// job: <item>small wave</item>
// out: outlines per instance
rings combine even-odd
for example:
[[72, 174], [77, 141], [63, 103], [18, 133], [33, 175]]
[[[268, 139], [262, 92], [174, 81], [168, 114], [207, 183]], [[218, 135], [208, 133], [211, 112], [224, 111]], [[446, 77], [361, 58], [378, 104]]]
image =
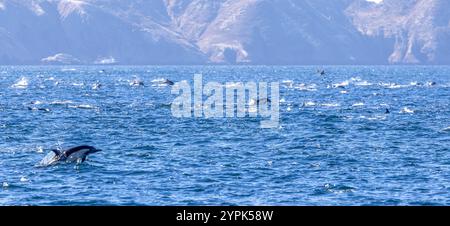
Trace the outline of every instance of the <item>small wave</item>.
[[72, 83], [73, 86], [85, 86], [85, 84], [83, 83]]
[[23, 176], [20, 178], [20, 182], [29, 182], [29, 179], [27, 177]]
[[402, 85], [395, 83], [388, 83], [383, 82], [379, 83], [380, 86], [390, 89], [396, 89], [408, 87], [410, 85]]
[[358, 81], [360, 82], [356, 82], [355, 85], [358, 86], [370, 86], [373, 84], [367, 81]]
[[366, 119], [370, 121], [374, 121], [385, 120], [388, 118], [384, 115], [379, 115], [375, 116], [361, 116], [358, 118], [362, 119]]
[[330, 107], [330, 108], [334, 107], [338, 107], [341, 105], [337, 103], [323, 103], [325, 104], [321, 104], [321, 106], [326, 107]]
[[362, 102], [357, 102], [359, 103], [355, 103], [351, 106], [354, 107], [360, 107], [366, 105]]
[[301, 83], [303, 84], [300, 84], [294, 87], [295, 89], [303, 91], [310, 91], [312, 92], [317, 91], [317, 85], [315, 84], [308, 85]]
[[28, 79], [24, 77], [21, 78], [21, 79], [11, 86], [12, 88], [23, 89], [27, 88], [29, 83], [28, 84]]
[[336, 83], [331, 85], [332, 86], [328, 86], [328, 88], [339, 88], [343, 89], [347, 87], [351, 84], [352, 84], [356, 86], [369, 86], [373, 85], [373, 84], [369, 82], [358, 77], [354, 77], [347, 80], [346, 80], [340, 83]]
[[49, 104], [53, 105], [62, 105], [73, 104], [73, 101], [68, 100], [65, 100], [61, 101], [54, 101]]
[[303, 103], [303, 106], [306, 107], [316, 106], [316, 103], [312, 102], [313, 101], [310, 101]]
[[70, 105], [69, 108], [85, 109], [95, 109], [98, 108], [92, 105], [86, 104], [82, 104], [80, 105]]
[[74, 68], [64, 68], [60, 70], [62, 71], [60, 72], [74, 72], [78, 70]]
[[355, 191], [356, 189], [356, 188], [344, 185], [343, 185], [326, 184], [319, 190], [323, 192], [316, 191], [322, 194], [322, 192], [329, 193], [340, 194], [347, 193], [351, 193]]
[[443, 129], [442, 131], [450, 131], [450, 126], [448, 127]]

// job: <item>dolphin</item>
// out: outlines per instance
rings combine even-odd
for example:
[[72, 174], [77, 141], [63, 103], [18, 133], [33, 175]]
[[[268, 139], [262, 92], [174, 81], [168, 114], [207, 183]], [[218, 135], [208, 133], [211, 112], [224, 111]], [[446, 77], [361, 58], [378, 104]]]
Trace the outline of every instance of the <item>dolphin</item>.
[[141, 80], [137, 78], [133, 79], [130, 83], [130, 86], [144, 86], [144, 82]]
[[175, 83], [172, 81], [168, 79], [163, 78], [161, 79], [156, 79], [151, 82], [158, 86], [173, 86]]
[[268, 98], [262, 98], [264, 99], [259, 99], [257, 100], [257, 104], [264, 104], [271, 103], [271, 100]]
[[164, 79], [162, 83], [168, 85], [172, 86], [173, 84], [174, 86], [174, 82], [170, 80], [166, 79]]
[[269, 98], [263, 98], [261, 99], [251, 99], [249, 103], [249, 105], [266, 105], [272, 102], [271, 101]]
[[40, 165], [45, 166], [53, 165], [59, 163], [64, 162], [68, 163], [75, 162], [80, 163], [84, 162], [89, 154], [92, 154], [101, 151], [101, 150], [91, 146], [83, 145], [84, 146], [79, 146], [75, 147], [65, 150], [62, 151], [54, 149], [50, 151], [52, 151], [54, 155], [51, 155], [50, 158], [46, 157], [41, 161]]
[[28, 110], [33, 111], [39, 111], [50, 112], [50, 109], [44, 108], [29, 107], [28, 106]]

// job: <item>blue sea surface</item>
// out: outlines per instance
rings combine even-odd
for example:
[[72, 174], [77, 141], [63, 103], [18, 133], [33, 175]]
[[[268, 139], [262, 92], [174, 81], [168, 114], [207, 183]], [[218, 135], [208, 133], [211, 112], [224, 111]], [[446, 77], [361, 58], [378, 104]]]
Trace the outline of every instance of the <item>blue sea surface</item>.
[[[317, 66], [156, 66], [137, 67], [115, 66], [59, 66], [49, 67], [27, 66], [0, 66], [0, 205], [450, 205], [450, 66], [326, 66], [324, 76], [317, 75]], [[203, 73], [204, 82], [245, 82], [249, 81], [280, 82], [280, 126], [273, 129], [261, 129], [259, 118], [176, 118], [172, 116], [170, 104], [176, 96], [172, 94], [170, 86], [162, 86], [155, 81], [164, 77], [175, 82], [185, 80], [192, 82], [193, 74]], [[88, 156], [88, 161], [81, 164], [63, 164], [47, 167], [36, 167], [52, 148], [68, 148], [82, 144], [92, 145], [104, 151]], [[145, 86], [134, 86], [129, 83], [136, 79], [141, 80]]]

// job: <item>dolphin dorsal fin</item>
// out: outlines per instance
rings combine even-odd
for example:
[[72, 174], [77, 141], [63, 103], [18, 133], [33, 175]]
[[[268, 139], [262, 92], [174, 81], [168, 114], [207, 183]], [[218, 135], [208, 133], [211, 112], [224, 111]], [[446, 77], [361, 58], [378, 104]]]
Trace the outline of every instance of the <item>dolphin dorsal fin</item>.
[[54, 149], [50, 150], [55, 153], [56, 157], [57, 156], [61, 155], [61, 152], [58, 150]]

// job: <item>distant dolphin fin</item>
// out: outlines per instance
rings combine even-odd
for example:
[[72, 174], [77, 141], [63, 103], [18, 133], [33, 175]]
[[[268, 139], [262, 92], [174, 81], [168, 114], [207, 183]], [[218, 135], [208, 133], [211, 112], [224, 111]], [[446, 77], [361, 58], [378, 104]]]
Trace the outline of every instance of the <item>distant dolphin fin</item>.
[[56, 154], [54, 155], [58, 155], [57, 156], [61, 155], [61, 152], [58, 150], [54, 149], [50, 150]]

